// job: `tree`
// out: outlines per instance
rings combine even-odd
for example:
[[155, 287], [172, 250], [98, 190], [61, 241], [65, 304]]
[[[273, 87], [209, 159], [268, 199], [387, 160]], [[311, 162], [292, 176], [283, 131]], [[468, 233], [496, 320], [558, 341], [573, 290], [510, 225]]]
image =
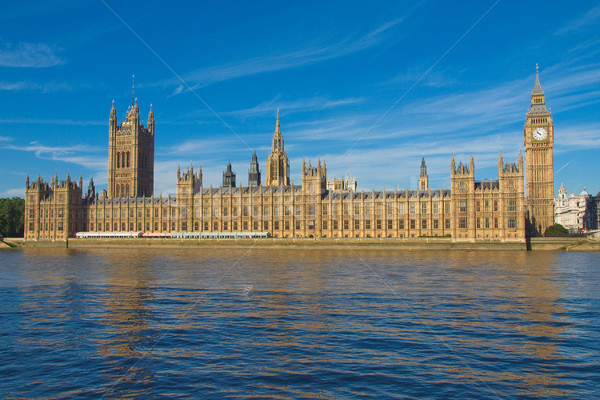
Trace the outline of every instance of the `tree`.
[[569, 231], [562, 225], [557, 223], [548, 227], [545, 232], [544, 236], [549, 237], [564, 237], [569, 235]]
[[23, 237], [24, 231], [24, 199], [14, 197], [12, 198], [0, 198], [0, 236], [5, 237]]

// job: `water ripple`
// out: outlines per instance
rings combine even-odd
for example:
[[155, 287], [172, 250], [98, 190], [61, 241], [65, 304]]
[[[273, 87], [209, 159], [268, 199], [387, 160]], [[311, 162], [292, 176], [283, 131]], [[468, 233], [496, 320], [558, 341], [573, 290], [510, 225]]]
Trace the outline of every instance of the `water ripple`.
[[600, 314], [600, 273], [596, 254], [495, 252], [493, 259], [479, 252], [415, 252], [260, 250], [160, 250], [31, 250], [0, 252], [0, 363], [0, 398], [31, 399], [104, 398], [110, 399], [233, 398], [379, 399], [386, 398], [519, 398], [592, 399], [600, 390]]

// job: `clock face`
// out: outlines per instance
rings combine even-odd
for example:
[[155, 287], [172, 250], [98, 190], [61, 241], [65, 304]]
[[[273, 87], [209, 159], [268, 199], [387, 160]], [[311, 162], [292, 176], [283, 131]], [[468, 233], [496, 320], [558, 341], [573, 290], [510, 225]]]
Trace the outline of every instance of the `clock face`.
[[538, 141], [544, 140], [547, 136], [547, 132], [545, 128], [539, 127], [535, 129], [532, 134], [533, 138]]

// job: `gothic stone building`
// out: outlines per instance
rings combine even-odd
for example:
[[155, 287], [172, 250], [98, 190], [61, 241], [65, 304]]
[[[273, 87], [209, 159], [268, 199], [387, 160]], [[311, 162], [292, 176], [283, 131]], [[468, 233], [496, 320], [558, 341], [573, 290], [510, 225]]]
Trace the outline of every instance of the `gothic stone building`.
[[532, 234], [539, 233], [553, 223], [552, 168], [553, 125], [536, 72], [536, 77], [531, 106], [524, 128], [528, 203], [525, 199], [524, 161], [521, 154], [515, 163], [505, 163], [501, 154], [498, 160], [498, 180], [475, 181], [475, 162], [472, 155], [468, 164], [456, 163], [453, 154], [450, 161], [451, 188], [430, 188], [425, 160], [421, 164], [418, 189], [367, 191], [328, 184], [326, 162], [318, 160], [316, 164], [302, 162], [302, 184], [291, 183], [289, 161], [285, 151], [278, 113], [270, 154], [266, 163], [266, 180], [262, 184], [256, 153], [250, 165], [248, 186], [235, 185], [235, 175], [229, 166], [223, 177], [223, 186], [203, 186], [202, 169], [196, 170], [190, 165], [183, 173], [178, 166], [176, 196], [153, 196], [154, 116], [151, 109], [146, 129], [140, 122], [137, 100], [128, 111], [126, 120], [118, 127], [113, 103], [110, 118], [109, 141], [109, 192], [97, 193], [92, 179], [84, 194], [81, 177], [77, 183], [68, 176], [62, 182], [54, 175], [48, 184], [39, 176], [35, 182], [26, 181], [25, 239], [63, 239], [74, 236], [76, 232], [138, 232], [167, 234], [177, 232], [266, 232], [273, 238], [406, 238], [451, 236], [453, 241], [525, 241], [527, 226]]

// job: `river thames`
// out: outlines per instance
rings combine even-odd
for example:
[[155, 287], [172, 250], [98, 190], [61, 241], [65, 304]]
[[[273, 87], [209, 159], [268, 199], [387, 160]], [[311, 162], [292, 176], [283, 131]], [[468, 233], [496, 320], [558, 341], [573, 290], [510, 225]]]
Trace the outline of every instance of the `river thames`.
[[524, 398], [596, 399], [600, 390], [600, 257], [598, 253], [499, 251], [409, 251], [261, 249], [250, 247], [242, 249], [115, 249], [99, 250], [33, 249], [0, 252], [0, 397], [19, 399], [105, 398], [109, 399], [196, 398], [208, 399], [237, 398], [377, 399], [388, 398]]

